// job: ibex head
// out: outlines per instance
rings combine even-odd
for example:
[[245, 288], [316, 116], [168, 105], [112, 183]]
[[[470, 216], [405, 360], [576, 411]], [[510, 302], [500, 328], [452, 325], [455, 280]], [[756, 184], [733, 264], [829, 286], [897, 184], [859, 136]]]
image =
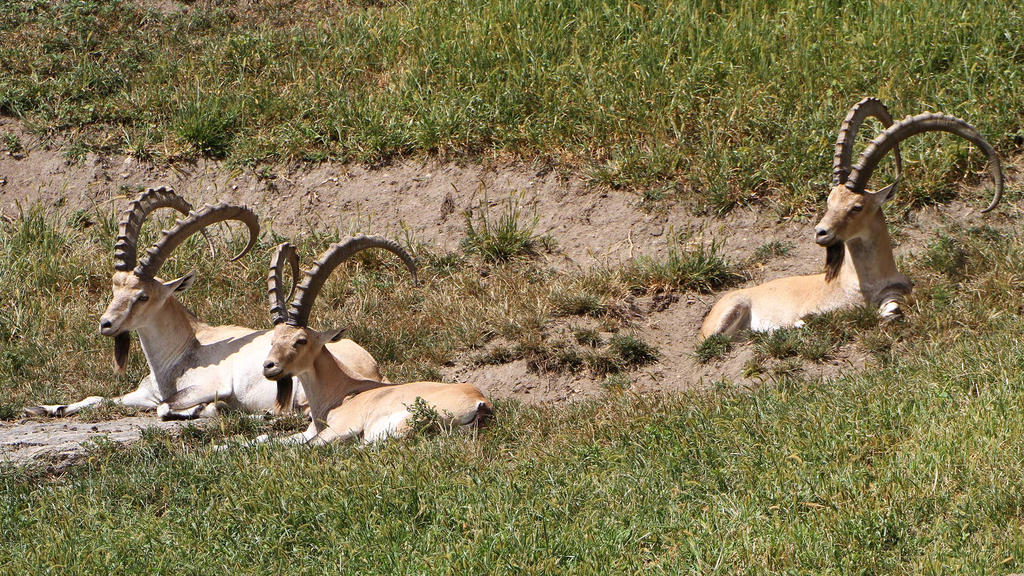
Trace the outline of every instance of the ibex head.
[[358, 236], [339, 243], [333, 244], [323, 253], [312, 267], [304, 272], [301, 283], [291, 288], [295, 298], [290, 304], [286, 304], [287, 299], [281, 291], [283, 280], [282, 268], [286, 262], [291, 266], [293, 278], [297, 281], [298, 263], [294, 245], [286, 243], [279, 246], [272, 260], [268, 281], [271, 317], [275, 326], [270, 351], [263, 366], [264, 376], [269, 379], [281, 381], [313, 370], [315, 360], [325, 345], [340, 338], [344, 329], [334, 329], [321, 332], [308, 327], [310, 311], [319, 292], [334, 269], [342, 262], [359, 252], [371, 248], [383, 248], [399, 256], [416, 279], [416, 268], [412, 257], [395, 242], [377, 236]]
[[[836, 145], [833, 173], [833, 186], [827, 201], [826, 212], [815, 228], [815, 242], [827, 248], [826, 265], [826, 281], [832, 281], [837, 275], [845, 254], [843, 243], [873, 233], [871, 223], [879, 222], [884, 226], [882, 204], [896, 193], [902, 166], [898, 148], [899, 143], [913, 135], [933, 131], [946, 131], [960, 136], [979, 146], [990, 159], [989, 167], [996, 186], [994, 198], [984, 212], [992, 210], [999, 203], [1003, 187], [1003, 178], [999, 159], [994, 150], [973, 126], [960, 119], [942, 114], [926, 113], [904, 119], [894, 124], [885, 107], [878, 100], [867, 98], [856, 105], [844, 121]], [[857, 130], [867, 116], [877, 117], [887, 127], [861, 152], [856, 165], [851, 166], [851, 153]], [[879, 163], [890, 150], [894, 151], [897, 170], [896, 181], [877, 191], [866, 190], [866, 185]]]
[[[174, 250], [189, 237], [213, 223], [229, 220], [237, 220], [247, 225], [250, 235], [248, 245], [231, 260], [238, 260], [251, 249], [258, 237], [259, 228], [257, 216], [247, 208], [223, 204], [204, 207], [198, 211], [191, 211], [191, 205], [168, 188], [149, 189], [131, 203], [122, 215], [115, 247], [115, 272], [112, 278], [112, 298], [99, 323], [99, 333], [115, 339], [114, 361], [116, 369], [122, 371], [126, 362], [130, 343], [129, 332], [151, 322], [176, 292], [187, 290], [193, 283], [195, 275], [193, 271], [175, 280], [164, 281], [156, 276], [161, 266]], [[163, 231], [162, 236], [137, 263], [137, 246], [140, 229], [146, 218], [152, 211], [165, 207], [174, 208], [187, 216], [170, 229]]]

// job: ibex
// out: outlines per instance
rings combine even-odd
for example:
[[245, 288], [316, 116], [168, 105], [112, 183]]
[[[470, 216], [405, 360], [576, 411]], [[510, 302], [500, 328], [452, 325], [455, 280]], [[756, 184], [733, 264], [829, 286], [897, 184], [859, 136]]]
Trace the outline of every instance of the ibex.
[[[900, 163], [897, 146], [905, 139], [924, 132], [943, 131], [963, 137], [982, 149], [988, 157], [989, 169], [995, 185], [994, 197], [984, 212], [992, 210], [1000, 201], [1003, 189], [1003, 176], [999, 158], [989, 143], [967, 122], [948, 115], [928, 113], [906, 118], [894, 124], [885, 108], [879, 101], [869, 98], [857, 103], [844, 121], [835, 148], [832, 188], [828, 198], [826, 212], [815, 228], [815, 242], [826, 249], [825, 273], [777, 279], [755, 287], [728, 292], [712, 308], [701, 327], [701, 339], [716, 334], [733, 334], [742, 330], [766, 331], [801, 325], [806, 316], [843, 308], [865, 305], [877, 307], [883, 320], [901, 316], [901, 300], [911, 291], [912, 283], [897, 270], [881, 205], [895, 193], [899, 179]], [[850, 166], [851, 152], [857, 130], [867, 116], [877, 117], [886, 127], [861, 153], [855, 166]], [[893, 149], [897, 167], [897, 181], [876, 192], [865, 188], [878, 164]]]
[[[239, 259], [250, 250], [257, 240], [259, 229], [258, 217], [247, 208], [222, 204], [192, 211], [189, 203], [168, 188], [162, 187], [145, 191], [122, 212], [115, 248], [112, 284], [113, 296], [99, 323], [99, 334], [114, 338], [114, 364], [122, 372], [128, 358], [131, 331], [136, 330], [151, 371], [133, 392], [111, 399], [115, 403], [143, 409], [157, 408], [158, 414], [166, 418], [186, 418], [214, 415], [219, 401], [231, 408], [251, 412], [277, 411], [304, 407], [305, 399], [301, 392], [284, 404], [277, 397], [278, 387], [262, 378], [262, 363], [270, 348], [272, 333], [236, 326], [210, 326], [202, 322], [178, 301], [174, 294], [187, 290], [196, 278], [193, 271], [175, 280], [165, 281], [155, 276], [171, 252], [189, 237], [214, 223], [233, 220], [244, 223], [249, 232], [248, 245], [231, 260]], [[168, 229], [137, 263], [137, 247], [140, 230], [148, 215], [159, 208], [172, 208], [187, 216]], [[349, 339], [332, 344], [333, 351], [358, 373], [381, 380], [376, 361], [366, 351]], [[29, 406], [24, 409], [30, 415], [66, 416], [102, 401], [101, 396], [92, 396], [73, 404]]]
[[411, 257], [395, 243], [379, 237], [358, 236], [332, 246], [325, 251], [312, 268], [304, 272], [302, 281], [294, 291], [294, 300], [286, 307], [280, 288], [282, 280], [281, 268], [284, 261], [290, 261], [294, 270], [297, 266], [294, 247], [286, 243], [279, 246], [272, 262], [268, 283], [272, 318], [274, 325], [272, 346], [263, 365], [263, 373], [270, 380], [280, 380], [287, 377], [298, 377], [309, 399], [312, 422], [305, 432], [284, 438], [284, 442], [319, 444], [360, 437], [367, 443], [407, 434], [410, 430], [411, 407], [420, 399], [438, 412], [444, 426], [479, 425], [492, 412], [490, 404], [477, 387], [467, 384], [447, 384], [435, 382], [418, 382], [390, 385], [362, 377], [351, 369], [345, 360], [324, 346], [338, 337], [342, 330], [316, 331], [308, 327], [309, 315], [314, 302], [325, 281], [339, 264], [360, 251], [373, 247], [389, 250], [400, 257], [415, 277], [415, 267]]

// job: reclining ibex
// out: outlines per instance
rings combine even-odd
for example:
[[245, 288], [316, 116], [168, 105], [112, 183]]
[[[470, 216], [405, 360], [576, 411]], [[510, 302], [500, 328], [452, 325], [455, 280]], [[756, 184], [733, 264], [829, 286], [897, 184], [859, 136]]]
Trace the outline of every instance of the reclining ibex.
[[330, 246], [310, 270], [305, 271], [291, 304], [286, 306], [280, 288], [282, 280], [281, 267], [285, 259], [292, 262], [293, 270], [297, 266], [294, 247], [288, 243], [280, 245], [275, 255], [268, 280], [274, 329], [272, 347], [263, 365], [264, 376], [272, 380], [295, 376], [300, 380], [309, 400], [312, 422], [306, 431], [284, 438], [283, 442], [319, 444], [362, 436], [365, 443], [406, 435], [410, 430], [411, 409], [419, 398], [436, 410], [444, 426], [479, 425], [492, 413], [491, 406], [479, 389], [469, 384], [449, 384], [434, 382], [419, 382], [391, 385], [364, 378], [351, 370], [346, 362], [324, 346], [339, 336], [342, 330], [316, 331], [308, 327], [309, 314], [320, 289], [333, 270], [343, 261], [360, 251], [374, 247], [389, 250], [400, 257], [415, 277], [415, 268], [411, 257], [395, 243], [379, 237], [360, 236]]
[[[172, 281], [162, 281], [156, 274], [171, 252], [189, 237], [214, 223], [233, 220], [245, 223], [250, 234], [248, 245], [231, 260], [237, 260], [250, 250], [256, 241], [259, 229], [257, 216], [247, 208], [222, 204], [192, 211], [189, 203], [169, 189], [163, 187], [143, 192], [122, 214], [114, 254], [113, 296], [99, 323], [100, 334], [115, 338], [114, 362], [118, 371], [123, 371], [128, 356], [131, 330], [136, 330], [151, 371], [133, 392], [111, 399], [115, 403], [143, 409], [157, 408], [160, 416], [183, 418], [214, 415], [219, 400], [231, 408], [252, 412], [289, 410], [292, 406], [304, 409], [305, 397], [299, 393], [286, 405], [277, 400], [278, 387], [262, 378], [262, 364], [271, 345], [270, 330], [257, 331], [239, 326], [209, 326], [199, 320], [175, 298], [175, 293], [186, 291], [194, 282], [194, 271]], [[137, 264], [137, 244], [141, 228], [149, 213], [161, 208], [172, 208], [188, 216], [161, 236]], [[366, 351], [349, 339], [332, 344], [334, 354], [344, 357], [353, 370], [372, 378], [381, 379], [376, 362]], [[66, 416], [102, 401], [101, 396], [92, 396], [73, 404], [29, 406], [24, 410], [31, 415]]]
[[[716, 334], [732, 334], [743, 330], [766, 331], [801, 325], [803, 317], [838, 309], [866, 305], [877, 307], [883, 320], [901, 316], [901, 299], [911, 291], [912, 283], [897, 270], [881, 205], [895, 193], [899, 178], [900, 160], [896, 149], [897, 181], [876, 192], [864, 189], [879, 162], [904, 139], [923, 132], [944, 131], [963, 137], [981, 148], [988, 156], [990, 172], [995, 184], [994, 198], [984, 212], [992, 210], [1000, 200], [1003, 188], [1003, 176], [999, 159], [994, 150], [975, 128], [963, 120], [942, 114], [926, 113], [906, 118], [894, 125], [883, 105], [875, 99], [865, 99], [855, 106], [844, 122], [837, 141], [834, 163], [833, 187], [828, 198], [826, 212], [815, 228], [815, 242], [826, 249], [825, 273], [821, 274], [777, 279], [761, 285], [728, 293], [712, 307], [701, 328], [701, 339]], [[851, 151], [859, 124], [869, 115], [877, 117], [887, 127], [861, 152], [856, 166], [850, 166]]]

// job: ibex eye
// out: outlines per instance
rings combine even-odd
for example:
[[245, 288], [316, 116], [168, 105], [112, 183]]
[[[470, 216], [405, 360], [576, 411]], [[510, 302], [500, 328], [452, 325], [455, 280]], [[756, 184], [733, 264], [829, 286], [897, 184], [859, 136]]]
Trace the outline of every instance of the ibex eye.
[[851, 212], [859, 212], [863, 210], [863, 205], [861, 205], [857, 204], [859, 205], [855, 205], [851, 208]]
[[140, 301], [146, 301], [150, 298], [149, 297], [146, 293], [142, 293], [138, 296], [137, 300]]
[[307, 339], [305, 338], [301, 338], [297, 340], [296, 340], [295, 344], [298, 346], [302, 346], [307, 344]]

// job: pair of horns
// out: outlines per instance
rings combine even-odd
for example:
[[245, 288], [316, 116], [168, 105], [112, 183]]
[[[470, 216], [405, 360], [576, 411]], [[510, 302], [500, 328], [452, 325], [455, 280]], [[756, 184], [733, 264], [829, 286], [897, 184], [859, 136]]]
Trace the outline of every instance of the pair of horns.
[[[380, 248], [390, 251], [400, 258], [412, 274], [414, 283], [418, 280], [415, 264], [411, 256], [395, 242], [381, 237], [360, 235], [332, 245], [322, 253], [314, 265], [303, 273], [302, 281], [298, 282], [299, 264], [295, 246], [287, 242], [278, 246], [272, 258], [268, 279], [268, 290], [272, 320], [274, 325], [282, 323], [298, 326], [308, 326], [309, 315], [316, 298], [329, 276], [338, 265], [361, 251], [372, 248]], [[282, 293], [283, 279], [283, 269], [286, 264], [291, 268], [293, 283], [290, 293], [286, 296]], [[294, 295], [290, 304], [285, 303]]]
[[[885, 129], [893, 125], [893, 120], [886, 106], [878, 99], [868, 96], [853, 106], [842, 123], [835, 145], [833, 165], [833, 186], [846, 183], [850, 175], [853, 149], [860, 127], [868, 117], [873, 117], [880, 121]], [[902, 159], [897, 145], [894, 150], [894, 157], [897, 173], [896, 178], [897, 184], [902, 174]]]
[[[989, 212], [1001, 201], [1004, 183], [1000, 160], [994, 149], [972, 125], [961, 119], [940, 113], [924, 113], [914, 116], [909, 116], [894, 124], [883, 104], [876, 99], [866, 98], [853, 107], [844, 122], [837, 141], [833, 166], [833, 185], [844, 185], [851, 191], [858, 194], [864, 193], [866, 186], [879, 163], [889, 151], [895, 150], [894, 154], [897, 166], [897, 183], [901, 174], [902, 164], [898, 148], [899, 143], [912, 136], [927, 132], [943, 131], [962, 137], [982, 149], [989, 159], [989, 170], [995, 184], [995, 190], [992, 202], [981, 212]], [[852, 149], [857, 130], [867, 116], [875, 116], [886, 126], [885, 130], [873, 139], [861, 153], [856, 164], [851, 167]]]
[[[117, 238], [115, 243], [114, 268], [119, 271], [133, 271], [142, 279], [153, 279], [163, 264], [173, 251], [189, 237], [198, 232], [205, 234], [205, 228], [215, 223], [231, 220], [242, 222], [249, 228], [250, 236], [247, 246], [230, 260], [237, 260], [243, 256], [254, 246], [259, 234], [258, 216], [248, 208], [226, 204], [208, 205], [197, 211], [193, 211], [191, 204], [167, 187], [148, 189], [131, 202], [122, 214]], [[172, 208], [185, 215], [184, 219], [178, 220], [171, 229], [163, 231], [160, 239], [148, 249], [142, 260], [138, 262], [138, 239], [141, 228], [149, 214], [160, 208]]]

